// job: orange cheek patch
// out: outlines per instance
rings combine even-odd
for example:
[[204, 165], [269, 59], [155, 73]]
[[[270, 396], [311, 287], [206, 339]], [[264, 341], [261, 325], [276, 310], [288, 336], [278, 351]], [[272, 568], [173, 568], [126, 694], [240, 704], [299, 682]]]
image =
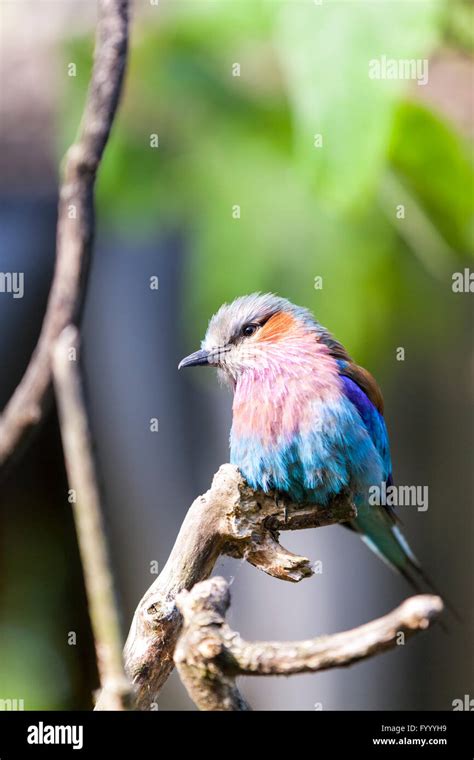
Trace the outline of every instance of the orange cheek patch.
[[256, 342], [269, 341], [276, 341], [284, 337], [296, 327], [296, 323], [293, 316], [284, 312], [278, 312], [271, 317], [256, 335]]

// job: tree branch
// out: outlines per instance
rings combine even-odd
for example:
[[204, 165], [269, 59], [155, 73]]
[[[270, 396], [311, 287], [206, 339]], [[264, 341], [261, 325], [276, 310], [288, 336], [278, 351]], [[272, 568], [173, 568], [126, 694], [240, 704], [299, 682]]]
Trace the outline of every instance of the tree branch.
[[0, 418], [0, 465], [4, 464], [14, 452], [28, 429], [40, 421], [46, 406], [51, 384], [51, 353], [53, 344], [65, 326], [77, 321], [83, 299], [94, 227], [93, 191], [96, 175], [109, 135], [121, 93], [127, 57], [129, 0], [99, 0], [99, 14], [93, 70], [78, 140], [69, 150], [66, 156], [64, 174], [59, 197], [55, 270], [46, 312], [38, 342], [25, 373]]
[[124, 670], [122, 651], [123, 645], [116, 599], [102, 516], [100, 497], [78, 366], [78, 348], [79, 338], [77, 329], [70, 325], [62, 332], [53, 349], [52, 366], [59, 413], [64, 453], [69, 482], [74, 494], [72, 505], [81, 556], [102, 692], [101, 691], [102, 710], [124, 710], [131, 704], [131, 687]]
[[442, 601], [438, 596], [420, 595], [409, 598], [393, 611], [383, 617], [351, 630], [309, 640], [293, 642], [246, 642], [226, 624], [225, 616], [230, 604], [229, 584], [222, 578], [214, 578], [196, 585], [191, 591], [182, 591], [175, 602], [183, 616], [183, 631], [176, 647], [174, 659], [182, 680], [195, 704], [202, 710], [238, 711], [251, 709], [238, 691], [234, 678], [240, 675], [287, 675], [324, 670], [349, 665], [392, 648], [417, 632], [426, 629], [439, 615], [444, 607]]
[[136, 610], [125, 648], [126, 670], [136, 689], [136, 706], [140, 709], [150, 709], [154, 705], [159, 691], [173, 668], [173, 653], [181, 626], [181, 616], [176, 606], [176, 597], [183, 590], [189, 590], [197, 583], [209, 577], [219, 556], [223, 554], [245, 559], [258, 568], [279, 579], [296, 582], [313, 574], [309, 559], [292, 554], [278, 543], [278, 531], [324, 526], [353, 519], [356, 515], [350, 494], [342, 495], [327, 507], [316, 505], [298, 505], [285, 502], [273, 495], [254, 491], [248, 486], [235, 466], [225, 463], [214, 477], [210, 490], [195, 500], [188, 511], [168, 560], [161, 573], [145, 594]]

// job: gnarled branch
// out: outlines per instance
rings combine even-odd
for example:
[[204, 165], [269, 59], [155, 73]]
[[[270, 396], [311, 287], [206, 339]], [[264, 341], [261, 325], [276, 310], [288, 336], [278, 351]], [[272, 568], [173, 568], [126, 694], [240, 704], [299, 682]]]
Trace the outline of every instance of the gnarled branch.
[[240, 675], [287, 675], [324, 670], [349, 665], [395, 647], [403, 634], [403, 641], [417, 632], [426, 629], [439, 615], [444, 607], [442, 601], [438, 596], [422, 595], [411, 597], [385, 616], [349, 631], [302, 641], [290, 642], [247, 642], [228, 627], [225, 616], [230, 604], [229, 586], [225, 579], [217, 577], [198, 584], [190, 591], [182, 591], [175, 601], [183, 617], [183, 630], [176, 647], [174, 659], [181, 678], [191, 698], [201, 710], [227, 711], [250, 710], [249, 706], [239, 692], [234, 679]]
[[42, 418], [51, 386], [51, 353], [54, 343], [63, 329], [69, 324], [77, 321], [84, 293], [94, 226], [93, 192], [96, 174], [107, 142], [121, 93], [127, 57], [129, 0], [99, 0], [99, 13], [93, 71], [78, 139], [67, 152], [59, 200], [56, 250], [56, 264], [46, 312], [38, 342], [24, 375], [0, 417], [0, 466], [10, 458], [28, 429]]
[[161, 573], [145, 594], [136, 610], [125, 648], [125, 663], [127, 672], [136, 689], [136, 706], [140, 709], [150, 709], [174, 665], [173, 654], [181, 626], [181, 616], [176, 605], [176, 597], [183, 590], [189, 590], [197, 583], [209, 577], [219, 556], [224, 554], [245, 559], [258, 568], [279, 579], [296, 582], [313, 574], [309, 559], [291, 553], [279, 544], [278, 535], [280, 531], [324, 526], [353, 519], [356, 515], [350, 494], [341, 495], [328, 506], [291, 504], [283, 501], [275, 495], [254, 491], [248, 486], [235, 466], [225, 463], [214, 477], [210, 490], [195, 500], [188, 511], [168, 560]]

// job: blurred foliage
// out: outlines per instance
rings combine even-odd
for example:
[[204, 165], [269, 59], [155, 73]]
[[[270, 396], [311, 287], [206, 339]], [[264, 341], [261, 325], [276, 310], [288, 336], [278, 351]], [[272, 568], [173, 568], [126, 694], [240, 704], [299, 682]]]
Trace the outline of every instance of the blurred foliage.
[[[451, 297], [451, 276], [472, 248], [473, 170], [465, 142], [452, 125], [416, 102], [419, 87], [413, 82], [369, 79], [368, 61], [383, 55], [399, 59], [428, 57], [445, 42], [463, 9], [460, 4], [430, 0], [410, 3], [390, 2], [283, 2], [163, 3], [138, 17], [134, 25], [126, 97], [99, 175], [100, 218], [132, 238], [170, 227], [182, 229], [189, 246], [185, 303], [191, 342], [200, 339], [208, 317], [222, 301], [253, 290], [274, 290], [313, 309], [362, 361], [379, 350], [391, 333], [416, 318], [420, 341], [428, 331], [448, 333], [450, 318], [443, 307]], [[65, 94], [62, 149], [71, 141], [78, 123], [91, 64], [91, 40], [73, 40], [67, 46], [67, 60], [76, 62], [78, 74]], [[397, 220], [396, 207], [406, 203], [406, 219]], [[314, 290], [314, 276], [323, 276], [323, 290]], [[159, 148], [150, 148], [150, 135], [159, 135]], [[241, 76], [232, 76], [232, 63], [241, 64]], [[231, 216], [234, 204], [241, 206], [241, 219]], [[314, 134], [322, 134], [323, 146], [314, 147]], [[429, 308], [434, 297], [440, 308]]]
[[[71, 513], [57, 514], [57, 508], [63, 509], [62, 498], [67, 484], [61, 482], [62, 490], [54, 488], [48, 480], [50, 463], [42, 468], [45, 485], [39, 485], [33, 470], [27, 464], [34, 458], [28, 453], [21, 483], [3, 489], [2, 519], [0, 525], [0, 562], [2, 566], [0, 636], [1, 657], [0, 664], [0, 700], [23, 700], [25, 710], [43, 709], [54, 710], [89, 705], [90, 699], [83, 692], [82, 678], [93, 670], [94, 665], [86, 664], [87, 645], [92, 650], [84, 597], [76, 590], [82, 582]], [[51, 460], [60, 468], [61, 460], [51, 448], [51, 438], [47, 435], [42, 438], [44, 448], [49, 447]], [[77, 645], [72, 645], [68, 639], [69, 631], [77, 636]], [[34, 497], [25, 498], [29, 486]], [[82, 669], [76, 669], [79, 660]]]
[[[179, 229], [187, 241], [189, 260], [184, 272], [183, 321], [188, 327], [190, 348], [201, 339], [208, 318], [223, 301], [253, 290], [273, 290], [311, 308], [362, 363], [376, 369], [385, 389], [401, 380], [395, 371], [394, 346], [409, 344], [430, 359], [442, 353], [453, 335], [459, 345], [466, 300], [451, 293], [451, 274], [469, 264], [472, 252], [474, 176], [470, 146], [454, 124], [422, 103], [416, 82], [369, 79], [369, 60], [385, 56], [397, 59], [426, 58], [449, 47], [467, 56], [473, 45], [474, 5], [470, 0], [350, 0], [346, 2], [281, 0], [160, 0], [158, 7], [136, 0], [125, 96], [100, 170], [98, 188], [98, 222], [133, 240]], [[89, 693], [70, 700], [85, 687], [81, 679], [87, 660], [87, 633], [79, 627], [86, 606], [70, 595], [73, 530], [60, 527], [53, 511], [67, 487], [62, 483], [55, 501], [49, 492], [47, 506], [36, 493], [28, 521], [22, 522], [28, 501], [15, 503], [16, 515], [5, 518], [1, 557], [15, 586], [5, 584], [0, 632], [2, 697], [25, 699], [27, 709], [89, 705]], [[64, 78], [66, 86], [57, 96], [61, 110], [58, 154], [63, 154], [77, 132], [92, 67], [93, 37], [77, 38], [72, 35], [63, 46], [63, 63], [75, 62], [78, 76]], [[78, 632], [78, 647], [70, 647], [64, 636], [64, 626]], [[314, 277], [323, 276], [323, 290], [314, 290]], [[241, 219], [231, 216], [234, 204], [241, 205]], [[398, 205], [405, 205], [405, 219], [396, 218]], [[153, 134], [159, 135], [159, 148], [149, 146]], [[231, 76], [236, 61], [241, 65], [240, 77]], [[322, 147], [315, 147], [315, 134], [322, 134]]]
[[472, 53], [474, 46], [474, 5], [472, 0], [450, 0], [449, 4], [446, 4], [444, 23], [445, 36], [450, 43], [468, 52]]

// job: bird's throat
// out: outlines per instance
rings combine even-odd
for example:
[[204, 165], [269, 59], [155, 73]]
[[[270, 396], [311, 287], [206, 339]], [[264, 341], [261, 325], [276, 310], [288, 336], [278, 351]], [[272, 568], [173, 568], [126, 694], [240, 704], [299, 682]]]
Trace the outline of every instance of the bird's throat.
[[314, 424], [314, 409], [318, 404], [333, 401], [339, 391], [338, 375], [336, 362], [330, 356], [322, 355], [303, 360], [283, 362], [275, 369], [271, 366], [242, 373], [237, 380], [234, 393], [232, 437], [258, 440], [262, 446], [271, 446], [282, 440], [291, 438], [304, 430], [308, 423]]

